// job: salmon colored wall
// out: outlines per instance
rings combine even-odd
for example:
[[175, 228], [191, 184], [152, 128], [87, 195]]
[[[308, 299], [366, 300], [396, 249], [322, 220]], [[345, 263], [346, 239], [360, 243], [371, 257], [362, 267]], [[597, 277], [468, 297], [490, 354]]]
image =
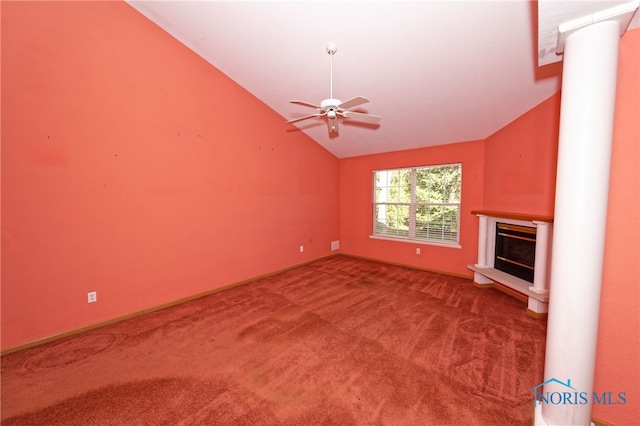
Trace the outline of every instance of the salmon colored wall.
[[[633, 29], [621, 38], [619, 75], [611, 177], [595, 383], [594, 387], [597, 392], [626, 392], [627, 402], [623, 405], [594, 405], [593, 417], [618, 425], [636, 425], [640, 415], [640, 319], [639, 315], [640, 251], [640, 126], [640, 29]], [[557, 93], [488, 138], [483, 143], [456, 144], [473, 154], [463, 167], [463, 183], [469, 184], [469, 164], [473, 164], [474, 176], [479, 180], [463, 190], [463, 212], [480, 209], [553, 216], [560, 103], [561, 94]], [[456, 273], [465, 273], [463, 266], [476, 260], [477, 218], [462, 225], [473, 229], [471, 233], [463, 233], [463, 250], [456, 256], [451, 256], [452, 250], [434, 247], [423, 251], [421, 257], [415, 254], [416, 244], [369, 240], [371, 224], [372, 169], [458, 161], [466, 154], [455, 152], [453, 144], [440, 147], [391, 153], [340, 160], [340, 238], [343, 252]]]
[[[123, 2], [2, 2], [2, 350], [146, 309], [330, 254], [330, 241], [338, 239], [338, 159], [299, 132], [286, 132], [284, 119]], [[88, 291], [97, 291], [97, 303], [87, 304]]]
[[[559, 94], [551, 98], [483, 141], [338, 160], [300, 133], [282, 131], [282, 118], [125, 4], [103, 1], [89, 5], [77, 2], [2, 2], [2, 349], [144, 309], [328, 254], [330, 241], [340, 238], [342, 252], [468, 275], [466, 264], [476, 262], [477, 219], [468, 212], [477, 208], [548, 215], [553, 213]], [[640, 416], [638, 285], [639, 277], [639, 115], [640, 29], [627, 32], [621, 39], [620, 66], [595, 389], [601, 391], [627, 391], [626, 406], [594, 406], [594, 416], [618, 425], [633, 425]], [[422, 255], [415, 255], [415, 244], [370, 240], [372, 169], [463, 161], [462, 250], [420, 245]], [[98, 303], [86, 304], [86, 292], [97, 290]], [[251, 122], [237, 119], [238, 110], [253, 118]]]
[[[401, 151], [342, 159], [339, 164], [340, 176], [340, 229], [341, 251], [345, 253], [468, 276], [472, 276], [471, 271], [465, 266], [477, 262], [477, 246], [478, 218], [469, 212], [483, 207], [484, 141], [473, 141], [412, 150]], [[373, 171], [379, 169], [453, 163], [462, 162], [461, 249], [403, 242], [398, 242], [368, 238], [372, 232], [372, 217]], [[416, 248], [421, 248], [421, 255], [416, 255]]]
[[[560, 100], [560, 94], [556, 94], [526, 113], [483, 141], [453, 144], [421, 149], [387, 153], [340, 160], [340, 226], [341, 252], [465, 275], [472, 275], [465, 265], [477, 262], [477, 235], [478, 219], [469, 212], [479, 209], [553, 216]], [[463, 161], [463, 206], [461, 230], [462, 250], [370, 239], [372, 210], [372, 170], [379, 169], [453, 162]], [[415, 247], [421, 247], [421, 255], [415, 255]]]
[[486, 139], [485, 164], [485, 180], [484, 209], [512, 213], [523, 213], [552, 216], [554, 211], [555, 182], [559, 128], [560, 93], [551, 97]]
[[597, 392], [626, 392], [628, 402], [624, 405], [594, 405], [593, 416], [619, 426], [626, 425], [637, 425], [640, 418], [640, 312], [640, 175], [639, 171], [640, 151], [640, 28], [628, 32], [621, 37], [618, 80], [611, 169], [609, 201], [598, 342], [596, 375], [594, 387]]

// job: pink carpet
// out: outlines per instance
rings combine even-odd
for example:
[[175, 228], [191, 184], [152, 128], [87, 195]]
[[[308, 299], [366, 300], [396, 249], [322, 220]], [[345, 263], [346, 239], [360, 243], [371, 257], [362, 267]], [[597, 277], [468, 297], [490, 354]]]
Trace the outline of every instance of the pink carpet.
[[531, 425], [533, 397], [529, 389], [542, 381], [546, 321], [527, 317], [525, 304], [495, 290], [475, 288], [469, 280], [344, 256], [335, 256], [186, 303], [2, 357], [1, 382], [2, 425], [390, 425]]

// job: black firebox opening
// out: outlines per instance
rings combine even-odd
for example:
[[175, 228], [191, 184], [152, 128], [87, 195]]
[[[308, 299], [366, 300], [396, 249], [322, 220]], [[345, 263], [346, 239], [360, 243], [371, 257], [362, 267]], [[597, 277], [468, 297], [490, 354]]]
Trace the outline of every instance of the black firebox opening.
[[496, 223], [496, 234], [495, 257], [494, 268], [533, 283], [534, 279], [535, 250], [536, 240], [536, 228], [524, 226], [501, 223]]

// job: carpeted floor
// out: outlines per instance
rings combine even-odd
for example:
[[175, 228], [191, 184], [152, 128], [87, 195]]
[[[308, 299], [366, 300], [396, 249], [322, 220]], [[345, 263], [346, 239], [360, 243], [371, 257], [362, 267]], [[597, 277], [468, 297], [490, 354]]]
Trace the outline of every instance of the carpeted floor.
[[334, 256], [273, 276], [180, 305], [4, 356], [1, 369], [2, 425], [329, 425], [531, 425], [533, 396], [529, 389], [542, 381], [546, 321], [527, 317], [523, 303], [495, 290], [477, 289], [469, 280], [344, 256]]

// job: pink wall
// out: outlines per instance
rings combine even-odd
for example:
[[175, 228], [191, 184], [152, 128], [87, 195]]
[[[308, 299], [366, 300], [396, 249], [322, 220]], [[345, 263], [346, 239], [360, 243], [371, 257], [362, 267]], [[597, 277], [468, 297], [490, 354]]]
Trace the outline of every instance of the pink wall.
[[[640, 29], [634, 29], [621, 38], [619, 74], [611, 179], [600, 318], [595, 387], [596, 392], [627, 392], [627, 403], [623, 405], [594, 405], [593, 416], [616, 425], [636, 425], [640, 416], [640, 386], [639, 359], [640, 335], [638, 307], [640, 300], [639, 284], [640, 280], [640, 176], [639, 172], [640, 110]], [[556, 94], [486, 139], [484, 209], [513, 212], [526, 212], [543, 215], [553, 215], [560, 102], [560, 94]]]
[[635, 29], [626, 33], [621, 39], [617, 98], [612, 159], [604, 270], [603, 275], [595, 389], [600, 392], [610, 391], [615, 393], [623, 391], [627, 392], [627, 403], [623, 405], [595, 405], [593, 412], [594, 416], [616, 425], [637, 425], [640, 418], [640, 316], [639, 311], [640, 293], [640, 175], [638, 167], [640, 158], [640, 29]]
[[[596, 371], [595, 390], [599, 392], [627, 392], [627, 403], [623, 405], [594, 405], [593, 416], [616, 425], [636, 425], [640, 415], [640, 385], [639, 360], [640, 334], [638, 313], [640, 273], [640, 207], [640, 176], [638, 172], [640, 131], [640, 54], [640, 29], [634, 29], [621, 38], [619, 75], [606, 244]], [[556, 94], [486, 139], [484, 209], [492, 210], [552, 215], [554, 210], [556, 164], [560, 103], [560, 94]]]
[[[123, 2], [2, 2], [2, 350], [7, 348], [125, 315], [330, 254], [330, 241], [338, 239], [338, 159], [299, 132], [285, 132], [284, 119]], [[98, 303], [87, 304], [87, 291], [97, 291]]]
[[[349, 158], [340, 160], [340, 229], [341, 251], [345, 253], [468, 276], [472, 276], [471, 271], [465, 265], [477, 262], [477, 246], [478, 218], [469, 212], [483, 207], [484, 141], [473, 141], [426, 148]], [[373, 239], [369, 238], [372, 231], [372, 171], [378, 169], [453, 163], [462, 162], [461, 249]], [[421, 254], [417, 255], [415, 250], [421, 247]]]
[[[466, 275], [466, 264], [476, 262], [477, 219], [469, 211], [483, 209], [553, 215], [558, 120], [560, 95], [552, 97], [485, 140], [338, 160], [300, 133], [283, 131], [282, 118], [125, 4], [113, 2], [2, 2], [2, 349], [124, 315], [329, 254], [329, 241], [340, 239], [342, 252]], [[594, 416], [618, 425], [633, 424], [640, 417], [638, 360], [639, 209], [639, 65], [640, 29], [627, 33], [621, 40], [620, 72], [596, 378], [596, 390], [628, 393], [626, 406], [595, 406]], [[423, 254], [416, 256], [414, 244], [370, 240], [372, 169], [463, 162], [462, 250], [420, 245]], [[86, 292], [98, 291], [98, 304], [86, 304]], [[252, 122], [237, 119], [239, 109], [252, 118]]]
[[[463, 183], [469, 185], [469, 169], [478, 180], [463, 190], [463, 211], [482, 209], [553, 216], [560, 101], [560, 94], [556, 94], [483, 141], [352, 158], [340, 160], [340, 235], [343, 252], [401, 263], [464, 274], [466, 263], [475, 263], [477, 219], [469, 220], [472, 216], [463, 214], [463, 249], [452, 257], [452, 250], [434, 247], [423, 251], [421, 256], [415, 255], [415, 245], [369, 239], [371, 224], [372, 170], [442, 162], [463, 161]], [[640, 175], [638, 167], [640, 163], [640, 73], [640, 29], [634, 29], [621, 38], [620, 61], [604, 271], [602, 293], [595, 387], [597, 392], [626, 392], [627, 402], [623, 405], [594, 405], [593, 416], [617, 425], [636, 425], [640, 414], [640, 335], [638, 307], [640, 300]]]
[[554, 211], [555, 183], [560, 104], [559, 92], [486, 139], [485, 168], [484, 209], [512, 213], [523, 213], [552, 216]]
[[[553, 215], [560, 98], [557, 93], [483, 141], [452, 144], [420, 149], [387, 153], [340, 160], [340, 228], [341, 250], [346, 253], [470, 276], [471, 272], [465, 265], [477, 262], [477, 239], [478, 219], [471, 211], [480, 209], [541, 215]], [[463, 204], [461, 232], [462, 249], [456, 249], [377, 240], [370, 239], [372, 210], [372, 170], [379, 169], [456, 162], [463, 161]], [[421, 255], [415, 255], [415, 247], [421, 247]]]

